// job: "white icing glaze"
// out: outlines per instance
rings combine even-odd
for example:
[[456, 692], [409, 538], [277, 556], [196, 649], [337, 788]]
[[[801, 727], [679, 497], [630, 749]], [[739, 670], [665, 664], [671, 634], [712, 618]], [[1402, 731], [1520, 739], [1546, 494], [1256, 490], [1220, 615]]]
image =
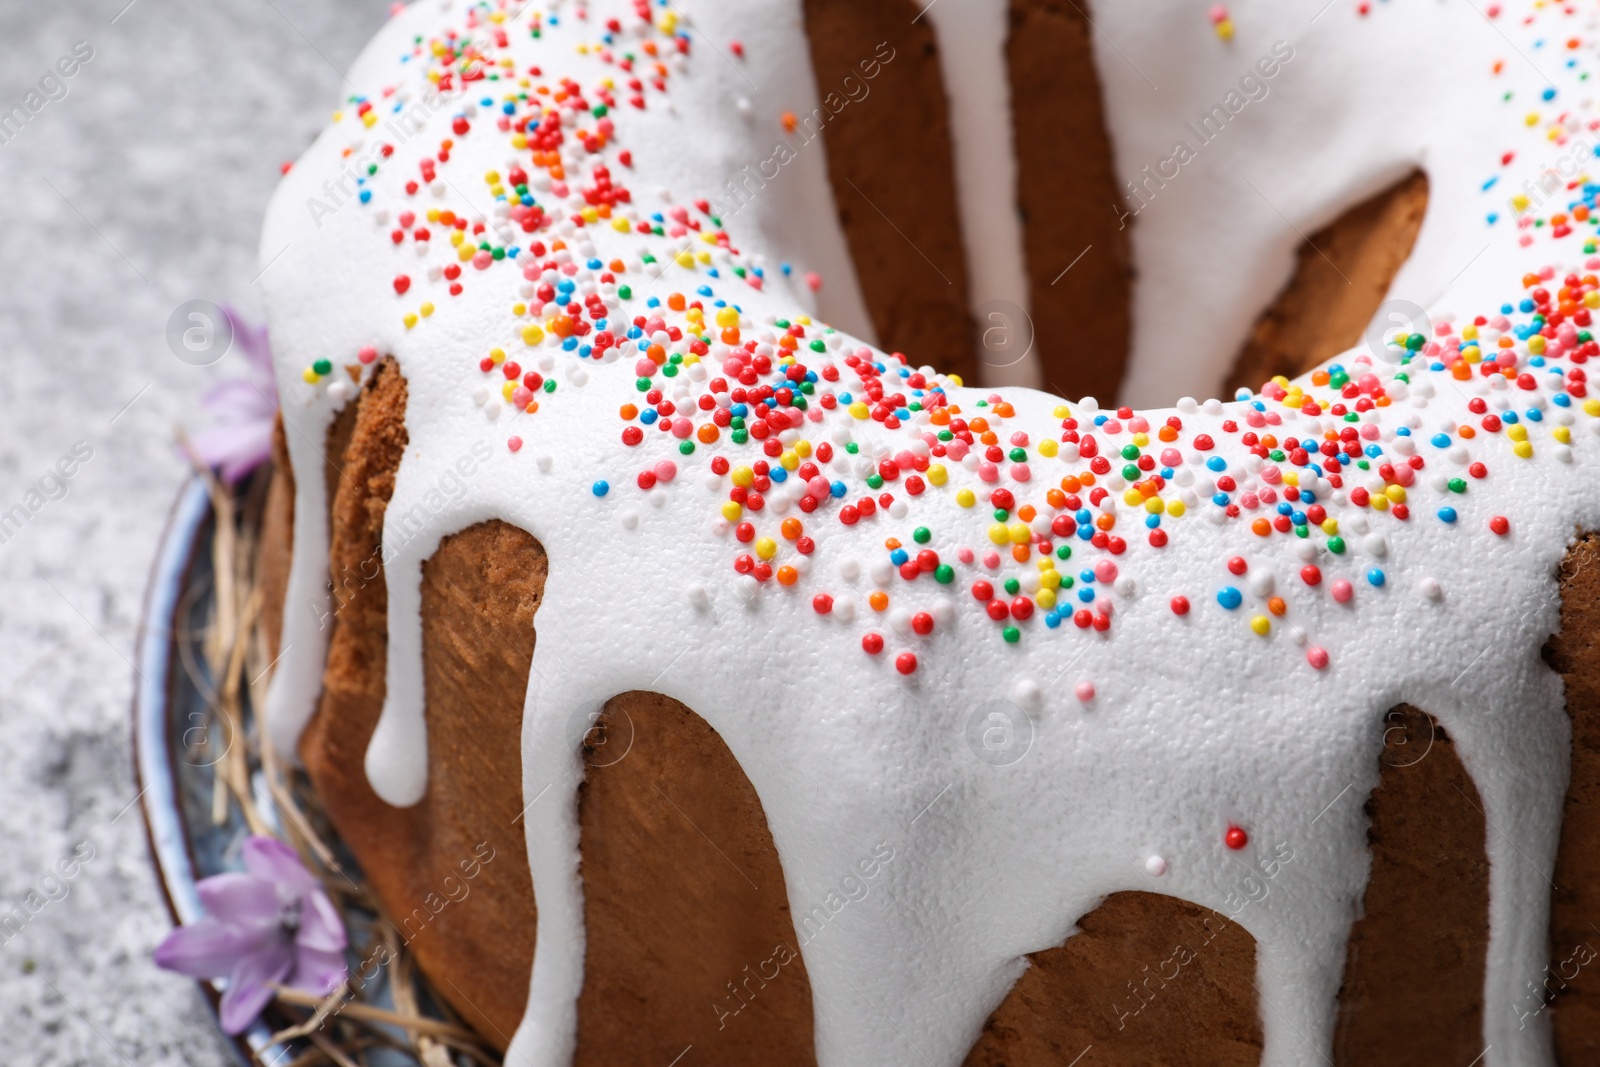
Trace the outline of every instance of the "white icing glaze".
[[[314, 705], [325, 652], [327, 534], [319, 452], [337, 400], [300, 372], [320, 357], [341, 365], [367, 344], [396, 357], [408, 381], [408, 443], [384, 527], [389, 609], [388, 701], [366, 762], [376, 790], [393, 804], [413, 803], [425, 793], [420, 566], [447, 534], [497, 516], [537, 536], [551, 560], [523, 725], [525, 823], [540, 924], [529, 1006], [509, 1059], [549, 1067], [571, 1060], [584, 952], [577, 810], [582, 725], [615, 693], [648, 688], [685, 702], [717, 729], [762, 797], [795, 915], [804, 916], [879, 841], [896, 849], [880, 891], [804, 942], [821, 1064], [958, 1064], [1032, 952], [1059, 944], [1106, 893], [1148, 888], [1233, 914], [1257, 940], [1267, 1065], [1320, 1063], [1329, 1044], [1346, 938], [1369, 870], [1361, 802], [1376, 782], [1384, 711], [1406, 700], [1441, 718], [1478, 787], [1488, 818], [1491, 898], [1484, 1064], [1549, 1064], [1548, 1016], [1518, 1019], [1526, 981], [1539, 978], [1570, 740], [1560, 683], [1537, 653], [1557, 624], [1554, 570], [1574, 530], [1600, 524], [1594, 418], [1578, 410], [1570, 446], [1549, 439], [1567, 409], [1547, 408], [1533, 461], [1515, 460], [1501, 435], [1436, 449], [1425, 439], [1443, 424], [1477, 423], [1466, 402], [1482, 393], [1495, 411], [1516, 389], [1426, 375], [1361, 424], [1402, 457], [1393, 429], [1410, 421], [1429, 466], [1416, 480], [1409, 523], [1364, 509], [1325, 482], [1318, 493], [1349, 539], [1342, 557], [1318, 539], [1258, 538], [1207, 501], [1219, 478], [1188, 445], [1198, 431], [1215, 436], [1241, 491], [1271, 483], [1221, 424], [1246, 409], [1210, 401], [1147, 413], [1152, 427], [1179, 415], [1185, 453], [1162, 495], [1189, 505], [1160, 551], [1127, 519], [1109, 634], [1031, 623], [1008, 645], [966, 590], [985, 568], [962, 564], [951, 586], [884, 575], [882, 539], [924, 524], [947, 560], [961, 543], [985, 550], [986, 508], [960, 508], [953, 490], [991, 488], [953, 460], [947, 488], [918, 496], [911, 514], [840, 527], [831, 506], [805, 518], [818, 543], [793, 591], [734, 575], [736, 544], [714, 519], [729, 483], [704, 477], [707, 451], [746, 463], [755, 450], [712, 448], [685, 460], [656, 436], [634, 450], [619, 441], [618, 405], [639, 399], [627, 367], [521, 345], [507, 312], [523, 282], [517, 269], [466, 270], [464, 293], [452, 298], [407, 245], [390, 243], [391, 213], [413, 203], [492, 212], [480, 175], [514, 158], [487, 109], [475, 108], [441, 186], [408, 199], [399, 186], [446, 133], [461, 102], [443, 109], [372, 178], [373, 202], [314, 216], [307, 204], [363, 135], [349, 114], [319, 139], [278, 190], [262, 243], [274, 345], [298, 495], [285, 647], [267, 712], [272, 739], [289, 749]], [[1489, 46], [1469, 9], [1391, 3], [1368, 25], [1331, 10], [1274, 85], [1272, 135], [1315, 140], [1315, 152], [1218, 145], [1303, 229], [1417, 159], [1462, 161], [1444, 141], [1492, 113], [1482, 75], [1461, 80], [1483, 111], [1439, 95], [1443, 54], [1427, 50], [1424, 76], [1396, 74], [1395, 53], [1437, 45], [1456, 62]], [[1134, 231], [1142, 272], [1134, 395], [1214, 380], [1295, 247], [1276, 213], [1213, 214], [1236, 167], [1172, 182], [1170, 219], [1150, 209]], [[644, 111], [613, 109], [637, 198], [656, 183], [688, 199], [717, 189], [768, 137], [746, 128], [812, 91], [795, 0], [767, 0], [691, 11], [706, 38]], [[1425, 238], [1397, 288], [1439, 278], [1440, 307], [1467, 316], [1518, 296], [1521, 273], [1573, 246], [1518, 247], [1510, 225], [1471, 236], [1481, 205], [1465, 205], [1461, 168], [1436, 170]], [[1175, 28], [1192, 6], [1151, 2], [1101, 13], [1101, 27], [1133, 63], [1160, 71], [1162, 102], [1211, 98], [1217, 82], [1282, 35], [1278, 23], [1318, 5], [1236, 4], [1232, 45]], [[728, 222], [734, 244], [844, 259], [817, 151]], [[462, 23], [461, 6], [426, 0], [391, 21], [350, 74], [364, 92], [421, 84], [418, 70], [395, 65], [410, 38]], [[593, 3], [586, 28], [569, 2], [538, 43], [519, 35], [512, 54], [588, 85], [611, 70], [570, 47], [630, 4]], [[477, 361], [498, 344], [561, 383], [535, 416], [502, 412]], [[1164, 139], [1111, 57], [1101, 56], [1121, 168]], [[773, 269], [760, 293], [725, 275], [733, 261], [719, 255], [716, 292], [740, 303], [748, 336], [803, 302]], [[998, 710], [1032, 743], [1015, 762], [978, 759], [966, 731]], [[1054, 438], [1059, 400], [1019, 388], [1003, 428]], [[931, 638], [900, 632], [864, 600], [878, 584], [939, 622]], [[634, 302], [707, 283], [705, 271], [633, 268]], [[670, 245], [586, 227], [602, 261]], [[1262, 639], [1239, 616], [1260, 610], [1261, 590], [1286, 596], [1291, 614]], [[1430, 482], [1474, 457], [1493, 471], [1458, 498]], [[1445, 276], [1449, 245], [1494, 240], [1492, 253], [1457, 280]], [[713, 49], [742, 39], [758, 91], [734, 82]], [[1029, 459], [1049, 482], [1084, 466], [1071, 445]], [[902, 450], [908, 438], [871, 420], [851, 423], [845, 438]], [[631, 483], [642, 464], [678, 458], [679, 477], [645, 494]], [[1344, 424], [1267, 404], [1281, 435]], [[834, 366], [856, 344], [836, 335], [807, 365]], [[1231, 823], [1249, 828], [1250, 845], [1232, 852], [1220, 843]], [[781, 678], [751, 702], [729, 681]], [[913, 676], [896, 674], [893, 655], [912, 648], [922, 661]], [[837, 599], [830, 617], [814, 614], [808, 595], [825, 589]], [[411, 329], [400, 318], [425, 298], [438, 309]], [[1248, 606], [1226, 612], [1214, 596], [1236, 585]], [[1336, 577], [1360, 586], [1349, 605], [1329, 595]], [[458, 464], [486, 439], [489, 455], [464, 476]], [[1295, 577], [1311, 561], [1327, 575], [1314, 590]], [[984, 393], [949, 389], [969, 417]], [[1430, 514], [1447, 499], [1462, 511], [1454, 526]], [[1513, 516], [1508, 538], [1487, 531], [1491, 514]], [[884, 634], [884, 655], [861, 652], [865, 632]], [[1163, 232], [1189, 271], [1162, 263]], [[1397, 98], [1426, 119], [1393, 122]], [[1186, 359], [1155, 362], [1176, 335]], [[1245, 579], [1223, 567], [1236, 554], [1251, 561]], [[861, 487], [843, 456], [829, 472]], [[1182, 618], [1166, 606], [1179, 593], [1194, 603]], [[1382, 591], [1364, 583], [1368, 567], [1387, 572]], [[414, 279], [406, 298], [391, 286], [397, 272]], [[1110, 557], [1085, 550], [1067, 571]], [[1324, 671], [1307, 664], [1317, 648], [1333, 657]], [[1279, 859], [1270, 880], [1250, 865]]]

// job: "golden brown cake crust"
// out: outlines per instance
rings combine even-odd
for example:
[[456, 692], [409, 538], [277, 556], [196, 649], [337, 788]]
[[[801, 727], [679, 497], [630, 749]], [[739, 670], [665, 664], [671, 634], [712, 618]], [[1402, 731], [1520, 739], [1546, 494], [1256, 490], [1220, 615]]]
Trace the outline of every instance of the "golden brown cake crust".
[[[866, 87], [867, 95], [842, 107], [823, 127], [829, 177], [840, 220], [880, 345], [974, 381], [973, 329], [968, 307], [968, 277], [958, 215], [948, 110], [931, 22], [917, 17], [922, 4], [906, 0], [805, 0], [804, 15], [820, 100], [849, 98], [846, 78]], [[893, 50], [887, 64], [879, 57], [882, 44]], [[878, 74], [865, 78], [863, 64]]]
[[1122, 218], [1123, 193], [1117, 180], [1094, 57], [1088, 0], [1011, 0], [1008, 56], [1018, 160], [1018, 203], [1022, 217], [1036, 350], [1045, 387], [1061, 396], [1094, 396], [1107, 403], [1115, 399], [1124, 376], [1131, 340], [1132, 268], [1129, 227], [1134, 220]]
[[586, 938], [585, 979], [579, 1002], [578, 1067], [643, 1064], [805, 1067], [815, 1063], [810, 985], [792, 921], [782, 871], [760, 801], [733, 755], [711, 727], [684, 705], [658, 694], [632, 691], [609, 701], [587, 746], [585, 782], [579, 802]]
[[1483, 992], [1489, 925], [1487, 829], [1478, 792], [1455, 751], [1454, 742], [1430, 715], [1404, 704], [1385, 717], [1379, 784], [1366, 804], [1372, 865], [1361, 914], [1350, 935], [1335, 1040], [1335, 1062], [1343, 1067], [1393, 1061], [1417, 1067], [1450, 1067], [1470, 1063], [1482, 1053]]
[[1153, 1067], [1248, 1067], [1259, 1062], [1262, 1044], [1255, 994], [1255, 941], [1242, 927], [1213, 911], [1157, 893], [1127, 892], [1114, 894], [1078, 921], [1079, 931], [1060, 946], [1029, 956], [1029, 967], [985, 1025], [980, 1039], [965, 1060], [965, 1067], [1041, 1067], [1070, 1064], [1085, 1067], [1138, 1064]]
[[1358, 344], [1372, 318], [1382, 304], [1394, 278], [1409, 256], [1422, 225], [1428, 201], [1427, 175], [1415, 170], [1393, 185], [1358, 204], [1317, 232], [1298, 250], [1296, 271], [1272, 304], [1257, 321], [1227, 380], [1228, 396], [1241, 387], [1254, 390], [1278, 374], [1294, 378]]
[[390, 919], [447, 1001], [490, 1040], [507, 1043], [525, 1008], [536, 915], [519, 812], [522, 705], [533, 644], [532, 620], [545, 578], [544, 552], [530, 536], [501, 522], [484, 523], [447, 538], [423, 569], [424, 671], [428, 696], [430, 792], [414, 808], [392, 809], [372, 792], [364, 770], [364, 753], [383, 704], [387, 638], [385, 581], [381, 566], [383, 517], [405, 446], [405, 383], [393, 362], [386, 362], [350, 409], [347, 444], [339, 449], [344, 419], [329, 434], [329, 464], [340, 472], [332, 499], [331, 575], [334, 585], [329, 652], [320, 706], [301, 739], [300, 751], [311, 781]]

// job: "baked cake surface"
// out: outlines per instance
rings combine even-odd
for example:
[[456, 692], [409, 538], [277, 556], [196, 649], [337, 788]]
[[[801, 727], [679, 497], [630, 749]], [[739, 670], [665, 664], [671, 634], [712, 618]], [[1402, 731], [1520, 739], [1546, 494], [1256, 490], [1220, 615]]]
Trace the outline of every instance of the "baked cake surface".
[[[1484, 218], [1483, 173], [1516, 190], [1545, 174], [1539, 151], [1587, 149], [1576, 93], [1586, 45], [1558, 85], [1510, 61], [1501, 27], [1437, 6], [1392, 5], [1365, 20], [1315, 5], [1235, 4], [1227, 35], [1174, 29], [1195, 11], [1147, 2], [1095, 12], [1095, 45], [1117, 173], [1160, 175], [1183, 131], [1165, 101], [1217, 98], [1226, 130], [1176, 171], [1130, 188], [1133, 341], [1123, 392], [1132, 399], [1220, 383], [1261, 313], [1285, 286], [1303, 236], [1424, 164], [1427, 213], [1393, 291], [1426, 293], [1431, 317], [1397, 347], [1374, 341], [1235, 401], [1137, 411], [1025, 389], [973, 389], [819, 321], [868, 333], [870, 284], [857, 282], [812, 116], [830, 92], [813, 79], [801, 5], [418, 4], [397, 15], [350, 75], [359, 88], [288, 178], [268, 215], [268, 288], [294, 502], [281, 657], [267, 717], [273, 740], [299, 754], [395, 917], [412, 911], [431, 878], [487, 841], [498, 855], [486, 905], [446, 909], [415, 941], [452, 1001], [515, 1059], [546, 1063], [1363, 1062], [1384, 1038], [1380, 912], [1423, 920], [1387, 840], [1439, 842], [1433, 875], [1462, 888], [1444, 945], [1421, 938], [1451, 976], [1418, 1046], [1448, 1038], [1491, 1065], [1552, 1062], [1552, 1016], [1569, 1062], [1594, 1040], [1569, 942], [1581, 933], [1592, 779], [1574, 752], [1561, 675], [1583, 679], [1587, 631], [1561, 628], [1558, 568], [1578, 532], [1597, 526], [1596, 401], [1587, 396], [1588, 308], [1600, 303], [1590, 251], [1546, 190]], [[965, 22], [927, 12], [939, 29], [959, 180], [968, 95], [1021, 95], [1003, 54], [950, 60]], [[1386, 810], [1393, 744], [1426, 734], [1429, 783]], [[1406, 829], [1410, 810], [1447, 786], [1479, 814]], [[1060, 1000], [1102, 985], [1116, 1000], [1070, 1026]], [[731, 178], [790, 154], [746, 197]], [[1505, 34], [1556, 34], [1548, 9]], [[981, 6], [1013, 23], [1067, 16]]]

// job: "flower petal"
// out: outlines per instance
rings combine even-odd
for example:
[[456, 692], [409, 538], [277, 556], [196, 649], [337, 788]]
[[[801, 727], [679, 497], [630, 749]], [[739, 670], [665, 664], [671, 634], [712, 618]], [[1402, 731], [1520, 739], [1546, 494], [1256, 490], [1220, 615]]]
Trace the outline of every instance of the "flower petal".
[[285, 899], [303, 896], [318, 886], [315, 879], [303, 866], [298, 855], [293, 848], [281, 841], [263, 836], [252, 836], [247, 839], [242, 850], [243, 863], [249, 872], [276, 885]]
[[227, 975], [241, 958], [259, 952], [273, 940], [274, 930], [225, 924], [207, 916], [194, 924], [173, 930], [154, 951], [154, 961], [162, 968], [197, 978], [219, 978]]
[[329, 952], [302, 945], [296, 948], [296, 965], [289, 983], [295, 987], [322, 997], [330, 993], [346, 978], [347, 970], [342, 952]]
[[325, 891], [319, 887], [304, 896], [296, 942], [301, 947], [336, 953], [342, 952], [348, 942], [342, 918]]
[[275, 924], [279, 921], [283, 910], [283, 904], [273, 883], [257, 876], [240, 872], [226, 872], [200, 880], [196, 886], [202, 906], [207, 914], [225, 924], [268, 922]]
[[241, 958], [229, 975], [227, 988], [222, 998], [219, 1015], [223, 1030], [230, 1035], [239, 1034], [249, 1027], [273, 996], [272, 985], [283, 981], [294, 966], [294, 955], [287, 943], [277, 940], [261, 950]]

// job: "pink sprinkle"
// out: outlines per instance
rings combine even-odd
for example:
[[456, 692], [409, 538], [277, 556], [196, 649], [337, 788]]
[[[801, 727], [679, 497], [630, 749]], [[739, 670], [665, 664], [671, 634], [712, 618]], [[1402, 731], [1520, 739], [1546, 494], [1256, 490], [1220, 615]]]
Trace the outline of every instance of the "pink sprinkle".
[[1077, 682], [1074, 689], [1075, 695], [1080, 702], [1086, 704], [1094, 700], [1096, 693], [1095, 685], [1090, 681], [1085, 679]]
[[992, 570], [997, 569], [1000, 565], [1000, 556], [998, 552], [993, 550], [989, 550], [985, 552], [982, 562], [985, 568]]
[[507, 442], [509, 450], [514, 453], [519, 451], [523, 444], [521, 436], [511, 436]]
[[1325, 649], [1318, 646], [1311, 646], [1307, 652], [1307, 660], [1313, 668], [1320, 670], [1326, 668], [1329, 662], [1329, 656]]
[[962, 546], [957, 550], [957, 556], [960, 562], [969, 565], [973, 563], [975, 559], [975, 553], [970, 547]]
[[819, 291], [822, 286], [823, 282], [821, 275], [816, 272], [808, 272], [805, 276], [805, 283], [810, 290], [814, 292]]
[[663, 459], [655, 464], [653, 469], [658, 482], [671, 482], [676, 475], [677, 467], [673, 460]]
[[1340, 578], [1331, 583], [1331, 593], [1336, 601], [1342, 603], [1348, 602], [1353, 597], [1353, 585], [1346, 579]]
[[1208, 14], [1210, 21], [1214, 24], [1220, 23], [1228, 19], [1228, 12], [1226, 6], [1222, 4], [1215, 4], [1210, 9]]
[[361, 348], [358, 352], [358, 358], [362, 364], [370, 364], [376, 360], [378, 353], [374, 346], [368, 345]]
[[1109, 585], [1117, 576], [1119, 570], [1113, 561], [1106, 559], [1101, 559], [1094, 565], [1094, 573], [1098, 582]]

